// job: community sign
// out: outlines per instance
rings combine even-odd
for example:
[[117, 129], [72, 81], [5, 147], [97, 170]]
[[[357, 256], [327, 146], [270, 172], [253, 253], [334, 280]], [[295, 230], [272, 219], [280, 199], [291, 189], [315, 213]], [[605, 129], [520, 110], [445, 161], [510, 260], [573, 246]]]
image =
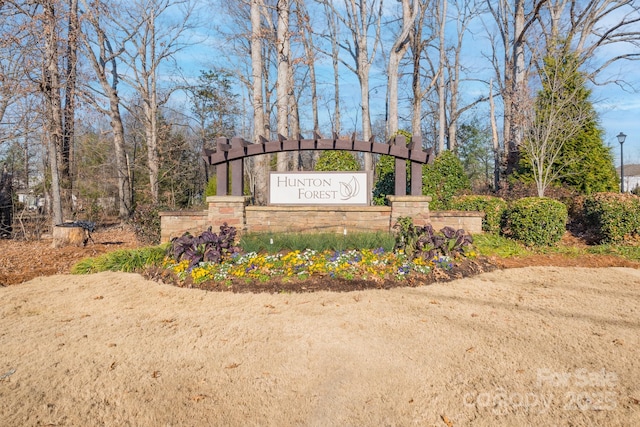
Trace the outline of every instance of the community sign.
[[368, 205], [370, 201], [369, 196], [369, 173], [364, 172], [270, 172], [269, 204], [276, 205]]

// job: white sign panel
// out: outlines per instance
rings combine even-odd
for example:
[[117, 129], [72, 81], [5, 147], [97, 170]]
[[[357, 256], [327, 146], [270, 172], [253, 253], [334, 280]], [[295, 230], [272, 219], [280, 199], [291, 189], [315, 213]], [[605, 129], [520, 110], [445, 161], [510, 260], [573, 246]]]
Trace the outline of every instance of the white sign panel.
[[368, 176], [367, 172], [270, 172], [270, 195], [269, 204], [310, 205], [369, 205]]

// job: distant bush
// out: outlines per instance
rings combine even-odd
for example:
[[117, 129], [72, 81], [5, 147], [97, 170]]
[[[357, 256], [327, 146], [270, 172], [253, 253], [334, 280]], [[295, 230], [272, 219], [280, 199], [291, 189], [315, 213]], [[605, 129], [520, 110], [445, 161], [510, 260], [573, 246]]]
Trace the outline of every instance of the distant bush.
[[637, 237], [640, 233], [640, 197], [630, 194], [608, 193], [596, 193], [585, 198], [583, 211], [585, 223], [590, 230], [596, 234], [598, 240], [603, 243], [612, 243], [621, 242], [627, 239]]
[[503, 232], [506, 236], [522, 242], [528, 246], [549, 246], [559, 242], [565, 232], [568, 214], [566, 205], [553, 199], [536, 197], [530, 197], [514, 201], [506, 211]]
[[482, 221], [482, 227], [483, 231], [496, 234], [500, 233], [502, 217], [507, 208], [507, 202], [503, 199], [498, 197], [477, 195], [466, 195], [453, 198], [450, 204], [450, 208], [455, 210], [470, 211], [480, 211], [486, 213]]
[[206, 197], [212, 196], [216, 196], [217, 194], [217, 177], [218, 176], [214, 175], [208, 180], [207, 185], [205, 191], [205, 200], [206, 202]]
[[[373, 205], [388, 205], [389, 202], [386, 196], [395, 194], [395, 171], [396, 157], [389, 155], [381, 155], [375, 167], [376, 173], [376, 177], [373, 188]], [[404, 136], [407, 144], [411, 142], [412, 136], [410, 132], [403, 130], [398, 130], [397, 135]], [[410, 177], [410, 165], [409, 161], [406, 161], [407, 177]], [[410, 193], [410, 186], [407, 184], [407, 193]]]
[[148, 244], [157, 244], [160, 242], [161, 230], [161, 226], [159, 212], [169, 209], [166, 206], [154, 204], [145, 204], [143, 205], [138, 205], [129, 221], [133, 228], [137, 238], [141, 243]]
[[395, 192], [395, 157], [387, 155], [382, 155], [376, 165], [376, 173], [377, 177], [373, 187], [373, 205], [388, 205], [387, 195], [393, 195]]
[[329, 151], [324, 151], [321, 153], [315, 166], [315, 171], [356, 171], [360, 170], [360, 165], [356, 157], [351, 152], [342, 150], [331, 150]]

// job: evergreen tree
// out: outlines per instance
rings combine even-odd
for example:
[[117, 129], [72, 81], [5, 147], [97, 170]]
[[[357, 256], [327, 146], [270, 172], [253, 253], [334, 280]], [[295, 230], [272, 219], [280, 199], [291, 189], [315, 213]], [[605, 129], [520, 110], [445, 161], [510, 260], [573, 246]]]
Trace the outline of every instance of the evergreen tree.
[[210, 141], [218, 137], [226, 137], [230, 138], [237, 135], [236, 127], [238, 118], [241, 112], [237, 98], [237, 94], [233, 93], [230, 73], [222, 69], [217, 69], [206, 71], [201, 71], [196, 85], [191, 88], [191, 94], [192, 102], [191, 109], [196, 119], [205, 140]]
[[[559, 177], [559, 182], [567, 185], [584, 194], [589, 194], [597, 192], [616, 191], [618, 187], [618, 178], [615, 170], [611, 148], [604, 145], [602, 139], [603, 131], [598, 125], [597, 120], [591, 120], [584, 125], [581, 133], [574, 138], [567, 140], [564, 145], [558, 163], [565, 166], [563, 176]], [[571, 161], [578, 158], [578, 161]]]
[[478, 118], [474, 118], [469, 122], [463, 123], [458, 130], [456, 149], [458, 155], [463, 165], [466, 174], [469, 178], [473, 187], [478, 188], [487, 187], [491, 185], [493, 178], [493, 152], [490, 129], [488, 125], [483, 126]]

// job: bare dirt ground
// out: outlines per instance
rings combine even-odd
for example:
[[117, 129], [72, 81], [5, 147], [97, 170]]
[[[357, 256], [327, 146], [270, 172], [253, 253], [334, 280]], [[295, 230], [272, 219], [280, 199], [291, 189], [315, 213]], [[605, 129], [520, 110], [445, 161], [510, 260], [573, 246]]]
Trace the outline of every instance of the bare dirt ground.
[[92, 257], [108, 252], [120, 249], [128, 249], [140, 246], [133, 232], [127, 226], [111, 226], [92, 233], [93, 242], [89, 242], [86, 247], [69, 246], [60, 248], [53, 248], [51, 237], [45, 237], [40, 240], [20, 240], [0, 239], [0, 286], [18, 284], [37, 277], [68, 273], [73, 265], [83, 258]]
[[[570, 262], [548, 257], [544, 266], [502, 269], [459, 280], [419, 287], [344, 292], [233, 294], [181, 288], [146, 280], [138, 274], [107, 273], [85, 276], [58, 275], [38, 277], [19, 285], [0, 288], [0, 426], [176, 425], [262, 425], [361, 426], [365, 425], [490, 426], [640, 426], [640, 269], [624, 267], [555, 267], [552, 263]], [[104, 239], [95, 233], [96, 247], [55, 250], [43, 246], [44, 258], [57, 260], [53, 267], [38, 259], [39, 249], [24, 245], [22, 261], [39, 266], [38, 275], [65, 272], [77, 254], [136, 245], [112, 234]], [[0, 242], [2, 280], [7, 280], [6, 265], [9, 243]], [[600, 266], [603, 257], [591, 261]]]

